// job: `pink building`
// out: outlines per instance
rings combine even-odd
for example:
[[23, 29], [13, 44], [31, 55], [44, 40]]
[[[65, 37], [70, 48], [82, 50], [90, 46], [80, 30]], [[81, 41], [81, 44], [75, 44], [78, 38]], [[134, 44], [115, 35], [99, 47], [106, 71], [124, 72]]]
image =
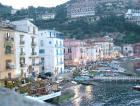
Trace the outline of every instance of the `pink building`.
[[86, 61], [86, 48], [84, 46], [84, 42], [79, 40], [73, 39], [65, 39], [64, 41], [65, 51], [64, 49], [65, 55], [65, 65], [68, 66], [77, 66], [81, 64], [84, 64]]

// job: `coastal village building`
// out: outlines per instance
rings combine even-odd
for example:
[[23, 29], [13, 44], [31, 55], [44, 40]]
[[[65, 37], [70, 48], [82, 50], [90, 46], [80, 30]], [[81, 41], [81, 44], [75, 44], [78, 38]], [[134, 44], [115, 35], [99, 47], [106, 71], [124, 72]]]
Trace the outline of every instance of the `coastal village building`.
[[99, 56], [100, 59], [107, 59], [111, 58], [111, 56], [113, 52], [113, 48], [114, 44], [113, 43], [113, 39], [108, 36], [107, 36], [100, 38], [95, 38], [87, 39], [83, 40], [88, 44], [92, 45], [96, 45], [101, 48], [100, 51], [101, 52]]
[[87, 16], [94, 16], [95, 14], [95, 9], [94, 11], [95, 5], [95, 1], [93, 0], [81, 0], [76, 2], [75, 2], [68, 6], [67, 11], [67, 16], [70, 18], [84, 17]]
[[124, 56], [122, 54], [122, 48], [119, 46], [113, 46], [113, 52], [111, 56], [111, 58], [115, 58], [119, 56], [120, 57]]
[[125, 15], [125, 18], [130, 22], [135, 23], [139, 25], [140, 25], [140, 10], [132, 9], [128, 9], [128, 11]]
[[85, 47], [86, 45], [86, 50], [88, 61], [97, 61], [102, 59], [103, 54], [101, 46], [97, 45], [92, 45], [86, 44]]
[[41, 17], [42, 20], [47, 20], [56, 18], [55, 17], [55, 13], [45, 13], [47, 14], [43, 14]]
[[15, 46], [14, 38], [15, 32], [13, 30], [6, 28], [0, 27], [0, 43], [1, 41], [0, 46], [0, 52], [1, 50], [0, 55], [0, 61], [1, 59], [0, 64], [0, 79], [11, 78], [15, 78], [16, 74], [16, 70], [15, 68], [16, 62], [15, 58], [16, 58], [14, 54]]
[[136, 57], [140, 57], [140, 43], [136, 43], [135, 45], [134, 43], [134, 56]]
[[64, 39], [60, 32], [53, 30], [40, 30], [39, 33], [39, 51], [40, 63], [43, 65], [40, 67], [41, 72], [50, 72], [56, 75], [59, 74], [64, 73]]
[[[14, 25], [14, 27], [10, 28], [5, 26], [4, 24], [3, 28], [1, 25], [0, 34], [1, 34], [0, 39], [2, 43], [0, 45], [1, 50], [0, 57], [2, 61], [1, 60], [0, 71], [0, 79], [11, 78], [23, 77], [27, 77], [33, 75], [38, 74], [39, 70], [39, 65], [37, 43], [38, 40], [36, 38], [38, 31], [37, 27], [34, 25], [28, 20], [19, 20], [21, 21], [16, 21], [12, 22]], [[27, 30], [29, 29], [33, 29], [31, 31]], [[34, 33], [33, 31], [34, 28]]]
[[133, 45], [129, 44], [125, 44], [127, 45], [123, 45], [123, 55], [125, 56], [129, 56], [129, 57], [134, 55], [134, 52]]
[[18, 32], [15, 33], [15, 48], [16, 46], [15, 50], [17, 51], [15, 51], [16, 61], [16, 68], [19, 72], [20, 74], [21, 72], [21, 76], [28, 77], [28, 75], [34, 75], [39, 73], [39, 66], [38, 49], [38, 28], [27, 19], [22, 19], [24, 20], [14, 21], [13, 20], [12, 24], [16, 25], [16, 28], [15, 28]]
[[73, 39], [66, 39], [64, 40], [65, 52], [65, 65], [68, 66], [78, 66], [82, 64], [85, 64], [87, 59], [86, 54], [86, 48], [84, 46], [84, 42], [79, 40]]

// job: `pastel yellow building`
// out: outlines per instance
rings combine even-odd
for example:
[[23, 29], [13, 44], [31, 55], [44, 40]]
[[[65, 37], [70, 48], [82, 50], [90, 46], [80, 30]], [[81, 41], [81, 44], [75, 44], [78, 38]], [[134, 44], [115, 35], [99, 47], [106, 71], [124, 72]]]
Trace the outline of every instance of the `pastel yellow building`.
[[12, 79], [10, 78], [15, 78], [15, 64], [16, 62], [15, 57], [15, 53], [14, 55], [15, 51], [14, 38], [14, 31], [7, 28], [1, 28], [0, 26], [0, 79], [4, 79], [7, 78]]

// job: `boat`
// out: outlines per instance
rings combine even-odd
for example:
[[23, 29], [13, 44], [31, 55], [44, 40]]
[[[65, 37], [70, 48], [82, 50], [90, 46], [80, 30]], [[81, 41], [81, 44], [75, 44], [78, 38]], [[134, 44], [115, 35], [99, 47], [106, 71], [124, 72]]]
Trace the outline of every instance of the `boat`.
[[137, 86], [133, 86], [133, 89], [138, 90], [140, 91], [140, 85], [135, 85]]
[[82, 81], [84, 82], [79, 82], [80, 84], [87, 85], [92, 85], [94, 84], [90, 82], [86, 82]]

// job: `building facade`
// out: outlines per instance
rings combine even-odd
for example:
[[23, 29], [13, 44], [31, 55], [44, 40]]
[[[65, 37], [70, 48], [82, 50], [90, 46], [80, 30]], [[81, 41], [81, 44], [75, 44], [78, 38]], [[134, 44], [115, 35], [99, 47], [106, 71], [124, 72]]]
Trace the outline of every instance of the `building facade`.
[[125, 56], [129, 56], [129, 57], [134, 55], [134, 52], [133, 45], [129, 44], [125, 45], [123, 45], [123, 55]]
[[77, 66], [83, 64], [87, 63], [86, 62], [87, 57], [86, 56], [86, 49], [84, 45], [84, 42], [79, 40], [73, 39], [66, 39], [64, 40], [65, 50], [65, 65], [68, 66]]
[[15, 31], [16, 29], [15, 36], [15, 46], [16, 52], [15, 50], [16, 62], [16, 68], [21, 75], [21, 76], [26, 77], [27, 77], [31, 75], [35, 75], [39, 73], [39, 63], [38, 50], [39, 52], [38, 47], [38, 28], [28, 20], [24, 19], [26, 20], [21, 20], [12, 22], [12, 24], [16, 25]]
[[140, 10], [130, 9], [127, 10], [129, 11], [125, 14], [125, 18], [130, 22], [135, 23], [139, 25], [140, 25]]
[[64, 42], [63, 38], [64, 39], [60, 32], [53, 30], [40, 30], [39, 33], [39, 52], [40, 62], [42, 65], [40, 68], [41, 72], [50, 72], [56, 75], [57, 74], [65, 73], [64, 72]]
[[4, 28], [0, 27], [0, 43], [1, 41], [0, 48], [1, 52], [0, 53], [0, 61], [1, 59], [0, 64], [0, 79], [11, 78], [15, 78], [16, 74], [16, 68], [15, 70], [16, 62], [15, 58], [16, 58], [14, 54], [15, 53], [15, 49], [14, 34], [15, 34], [14, 31], [11, 30], [7, 28]]
[[100, 38], [96, 38], [86, 39], [84, 40], [87, 44], [92, 45], [97, 45], [99, 49], [100, 52], [98, 58], [100, 58], [100, 60], [104, 59], [108, 59], [112, 57], [111, 56], [113, 53], [113, 48], [114, 44], [113, 43], [113, 39], [108, 36], [107, 36]]
[[93, 0], [82, 0], [75, 2], [68, 6], [67, 11], [67, 16], [70, 18], [84, 17], [87, 16], [94, 16], [95, 14], [94, 5], [95, 7], [95, 1]]
[[140, 57], [140, 43], [136, 43], [135, 45], [134, 43], [134, 56], [136, 57]]

